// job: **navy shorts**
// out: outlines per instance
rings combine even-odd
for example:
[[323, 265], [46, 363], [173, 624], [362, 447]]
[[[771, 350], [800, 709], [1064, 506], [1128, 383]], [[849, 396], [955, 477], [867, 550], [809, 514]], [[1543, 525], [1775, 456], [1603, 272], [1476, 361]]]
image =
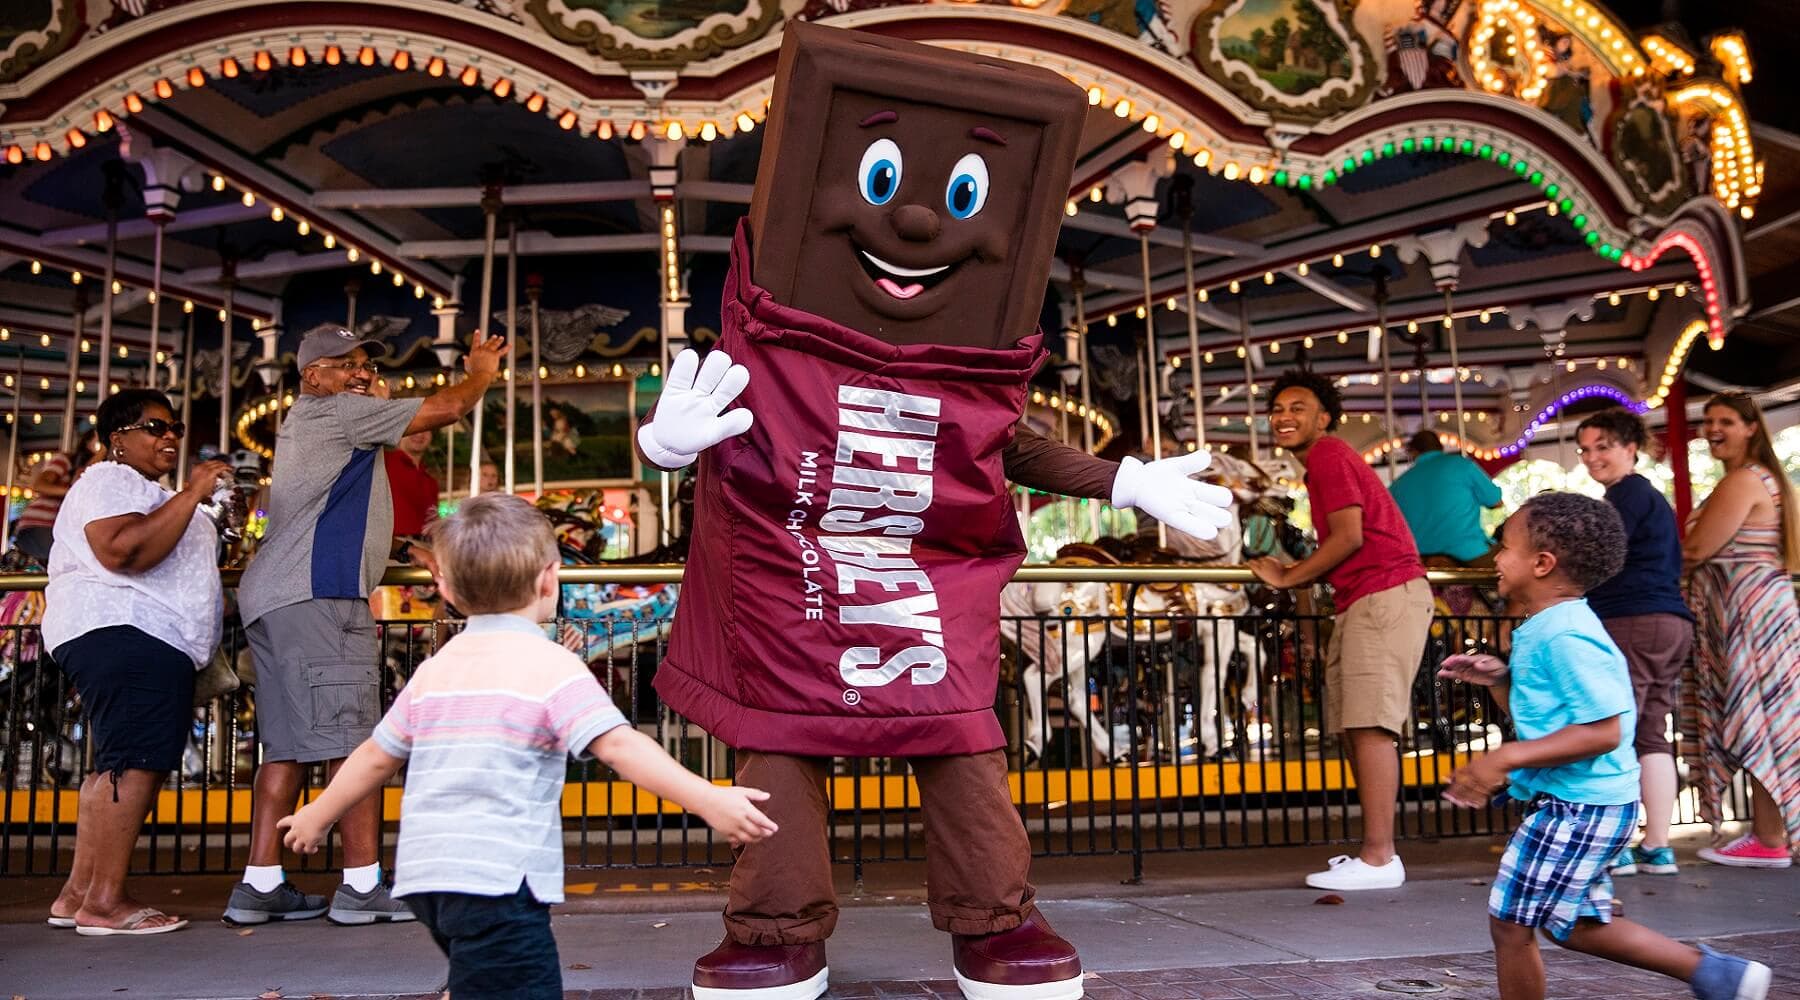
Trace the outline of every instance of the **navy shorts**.
[[133, 626], [108, 626], [85, 633], [53, 650], [53, 658], [76, 686], [93, 740], [95, 773], [114, 774], [127, 769], [166, 772], [178, 769], [192, 723], [195, 664], [186, 654]]
[[560, 960], [550, 925], [549, 905], [538, 901], [524, 883], [511, 896], [486, 896], [448, 892], [409, 893], [404, 900], [430, 932], [437, 945], [449, 959], [448, 991], [455, 1000], [563, 1000]]

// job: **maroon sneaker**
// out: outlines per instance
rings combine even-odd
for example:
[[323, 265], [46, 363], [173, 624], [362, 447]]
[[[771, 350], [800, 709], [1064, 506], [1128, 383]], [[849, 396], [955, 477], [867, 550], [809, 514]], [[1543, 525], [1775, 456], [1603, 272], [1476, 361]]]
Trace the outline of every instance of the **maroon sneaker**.
[[727, 938], [717, 948], [695, 962], [692, 985], [694, 1000], [814, 1000], [825, 992], [828, 982], [824, 943], [762, 946], [741, 945]]
[[957, 981], [966, 1000], [1075, 1000], [1083, 996], [1081, 964], [1074, 946], [1056, 933], [1035, 908], [1025, 922], [1013, 930], [978, 936], [953, 935], [954, 963]]

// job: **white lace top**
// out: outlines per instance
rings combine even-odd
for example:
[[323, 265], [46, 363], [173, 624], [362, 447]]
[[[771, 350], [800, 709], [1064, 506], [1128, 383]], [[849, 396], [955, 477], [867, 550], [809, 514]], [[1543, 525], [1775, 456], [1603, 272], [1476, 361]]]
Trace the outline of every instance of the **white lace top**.
[[221, 637], [223, 610], [222, 590], [217, 564], [218, 532], [211, 518], [197, 509], [178, 544], [158, 565], [140, 573], [115, 573], [102, 565], [90, 547], [85, 530], [89, 522], [131, 513], [149, 514], [175, 495], [124, 464], [104, 460], [89, 467], [65, 496], [54, 527], [42, 630], [45, 646], [53, 652], [63, 644], [98, 628], [130, 625], [186, 653], [199, 668], [209, 661]]

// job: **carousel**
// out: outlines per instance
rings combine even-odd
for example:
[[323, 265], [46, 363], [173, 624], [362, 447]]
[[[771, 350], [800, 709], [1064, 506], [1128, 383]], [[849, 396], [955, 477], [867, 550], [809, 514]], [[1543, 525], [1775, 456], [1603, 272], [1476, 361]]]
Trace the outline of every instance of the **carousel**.
[[[1302, 365], [1335, 378], [1346, 399], [1345, 438], [1391, 475], [1411, 434], [1428, 429], [1496, 474], [1521, 460], [1567, 453], [1575, 421], [1600, 405], [1628, 405], [1665, 430], [1676, 510], [1691, 508], [1689, 393], [1745, 387], [1780, 405], [1800, 372], [1793, 251], [1800, 214], [1800, 137], [1752, 119], [1759, 30], [1791, 35], [1774, 4], [1750, 5], [1761, 24], [1663, 23], [1586, 0], [712, 0], [308, 0], [41, 0], [0, 11], [0, 337], [13, 505], [24, 503], [34, 465], [74, 448], [103, 394], [147, 384], [177, 397], [192, 455], [232, 455], [253, 494], [295, 391], [298, 336], [318, 323], [340, 323], [389, 343], [382, 377], [393, 396], [420, 395], [457, 377], [470, 338], [508, 336], [505, 376], [470, 420], [439, 435], [424, 458], [447, 500], [494, 488], [529, 495], [556, 516], [569, 563], [679, 561], [683, 551], [682, 480], [641, 467], [629, 446], [674, 354], [716, 339], [730, 237], [749, 200], [778, 45], [789, 20], [817, 21], [1031, 63], [1064, 75], [1086, 91], [1089, 107], [1041, 321], [1057, 356], [1039, 375], [1026, 419], [1040, 432], [1113, 457], [1209, 449], [1242, 502], [1243, 530], [1194, 553], [1163, 532], [1152, 547], [1218, 563], [1307, 544], [1300, 470], [1268, 440], [1265, 387], [1284, 369]], [[1147, 559], [1119, 511], [1019, 490], [1036, 559], [1091, 563]], [[661, 642], [674, 592], [597, 575], [565, 596], [567, 615], [608, 619], [604, 655]], [[1194, 588], [1111, 600], [1111, 613], [1239, 614], [1249, 606], [1239, 590]], [[1018, 595], [1020, 617], [1106, 608], [1107, 599], [1064, 583]], [[1171, 748], [1183, 725], [1172, 680], [1154, 713]], [[1228, 696], [1253, 709], [1258, 682], [1239, 669], [1237, 686], [1198, 708], [1203, 720]], [[1117, 746], [1116, 729], [1084, 716], [1091, 751]], [[389, 616], [431, 618], [402, 594]], [[1070, 691], [1065, 707], [1106, 706]]]

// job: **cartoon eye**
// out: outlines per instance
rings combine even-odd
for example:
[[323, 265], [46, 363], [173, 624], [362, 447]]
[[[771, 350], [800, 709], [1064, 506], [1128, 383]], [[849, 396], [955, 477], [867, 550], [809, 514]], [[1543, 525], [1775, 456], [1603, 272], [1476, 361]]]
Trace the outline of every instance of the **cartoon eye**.
[[989, 185], [988, 167], [980, 155], [971, 153], [962, 157], [952, 168], [951, 177], [946, 193], [946, 205], [951, 215], [958, 219], [967, 219], [978, 213], [985, 203]]
[[863, 153], [858, 172], [860, 193], [870, 204], [878, 206], [887, 203], [897, 191], [901, 180], [903, 159], [900, 149], [892, 140], [883, 138], [872, 142]]

